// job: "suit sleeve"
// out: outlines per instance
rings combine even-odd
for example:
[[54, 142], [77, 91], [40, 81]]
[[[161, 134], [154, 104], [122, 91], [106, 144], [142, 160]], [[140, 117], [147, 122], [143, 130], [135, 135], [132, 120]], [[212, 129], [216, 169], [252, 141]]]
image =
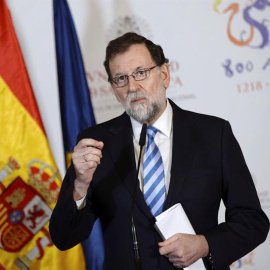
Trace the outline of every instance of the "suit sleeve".
[[220, 224], [215, 228], [204, 234], [208, 242], [213, 261], [214, 269], [220, 269], [231, 264], [251, 251], [265, 240], [269, 229], [269, 220], [262, 210], [252, 178], [246, 164], [240, 147], [233, 134], [229, 123], [225, 121], [223, 129], [221, 143], [221, 155], [223, 182], [223, 199], [226, 209], [225, 222]]
[[91, 231], [96, 218], [94, 211], [92, 208], [91, 197], [91, 185], [89, 188], [88, 193], [86, 198], [87, 202], [86, 206], [82, 209], [78, 211], [76, 203], [73, 198], [73, 191], [75, 176], [75, 172], [72, 164], [68, 170], [63, 182], [58, 200], [52, 214], [49, 227], [50, 233], [52, 240], [56, 247], [61, 250], [65, 250], [73, 247], [78, 244], [82, 241], [88, 238]]
[[71, 165], [67, 172], [62, 184], [59, 197], [56, 205], [54, 209], [50, 220], [49, 229], [52, 241], [58, 249], [63, 250], [69, 249], [78, 244], [82, 241], [88, 238], [93, 226], [96, 219], [95, 212], [93, 208], [92, 197], [92, 190], [90, 184], [86, 198], [86, 206], [79, 211], [73, 197], [74, 181], [76, 177], [75, 170], [73, 165]]

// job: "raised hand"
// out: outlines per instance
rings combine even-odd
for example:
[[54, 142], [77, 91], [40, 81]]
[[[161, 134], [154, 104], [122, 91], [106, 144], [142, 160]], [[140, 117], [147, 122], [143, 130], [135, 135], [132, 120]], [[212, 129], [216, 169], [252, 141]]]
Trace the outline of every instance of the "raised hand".
[[74, 187], [73, 196], [75, 201], [80, 199], [86, 195], [89, 186], [92, 180], [94, 172], [99, 164], [102, 157], [102, 150], [104, 145], [103, 142], [92, 139], [81, 139], [75, 147], [72, 155], [72, 159], [75, 169], [76, 174], [76, 178], [74, 183]]

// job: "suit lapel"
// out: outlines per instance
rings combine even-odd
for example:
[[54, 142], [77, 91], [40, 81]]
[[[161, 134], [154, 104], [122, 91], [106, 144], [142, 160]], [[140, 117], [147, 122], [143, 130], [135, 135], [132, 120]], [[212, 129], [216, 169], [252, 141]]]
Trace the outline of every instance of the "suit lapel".
[[[134, 151], [133, 138], [133, 134], [132, 127], [130, 122], [130, 118], [124, 113], [119, 119], [113, 126], [109, 127], [109, 131], [113, 134], [112, 138], [107, 145], [109, 152], [113, 162], [122, 182], [127, 189], [132, 199], [134, 195], [135, 181], [137, 177], [135, 155]], [[138, 183], [135, 193], [135, 203], [149, 218], [153, 218], [149, 209], [144, 199], [143, 195], [141, 191]]]
[[192, 126], [192, 122], [186, 115], [184, 111], [171, 102], [173, 110], [173, 136], [172, 155], [172, 159], [171, 176], [169, 190], [165, 203], [164, 210], [168, 209], [170, 207], [179, 200], [178, 192], [181, 192], [181, 187], [185, 180], [186, 175], [191, 164], [195, 148], [195, 133], [194, 126]]

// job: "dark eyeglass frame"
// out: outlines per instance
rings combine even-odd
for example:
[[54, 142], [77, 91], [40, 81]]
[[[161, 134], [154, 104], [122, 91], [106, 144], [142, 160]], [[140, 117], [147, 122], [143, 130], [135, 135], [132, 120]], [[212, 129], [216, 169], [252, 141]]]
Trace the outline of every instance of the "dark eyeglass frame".
[[[146, 79], [150, 76], [150, 71], [156, 67], [160, 66], [161, 65], [156, 65], [154, 66], [149, 68], [145, 68], [139, 69], [133, 72], [129, 75], [119, 75], [109, 80], [110, 83], [116, 88], [121, 88], [127, 86], [129, 83], [129, 77], [132, 76], [135, 81], [142, 81]], [[125, 85], [119, 86], [117, 80], [119, 77], [123, 77], [127, 80], [126, 81]], [[136, 74], [140, 74], [138, 73], [142, 71], [145, 71], [147, 76], [141, 79], [136, 77]]]

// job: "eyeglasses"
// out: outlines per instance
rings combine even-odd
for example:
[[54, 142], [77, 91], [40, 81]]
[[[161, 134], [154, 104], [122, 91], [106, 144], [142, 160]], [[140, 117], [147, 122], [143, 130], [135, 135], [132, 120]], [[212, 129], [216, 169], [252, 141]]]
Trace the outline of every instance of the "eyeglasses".
[[159, 65], [157, 65], [150, 68], [146, 68], [137, 70], [135, 71], [130, 75], [120, 75], [113, 78], [109, 81], [113, 84], [114, 87], [119, 88], [127, 86], [129, 83], [129, 77], [131, 76], [133, 77], [135, 81], [141, 81], [149, 77], [150, 75], [150, 71], [156, 67]]

